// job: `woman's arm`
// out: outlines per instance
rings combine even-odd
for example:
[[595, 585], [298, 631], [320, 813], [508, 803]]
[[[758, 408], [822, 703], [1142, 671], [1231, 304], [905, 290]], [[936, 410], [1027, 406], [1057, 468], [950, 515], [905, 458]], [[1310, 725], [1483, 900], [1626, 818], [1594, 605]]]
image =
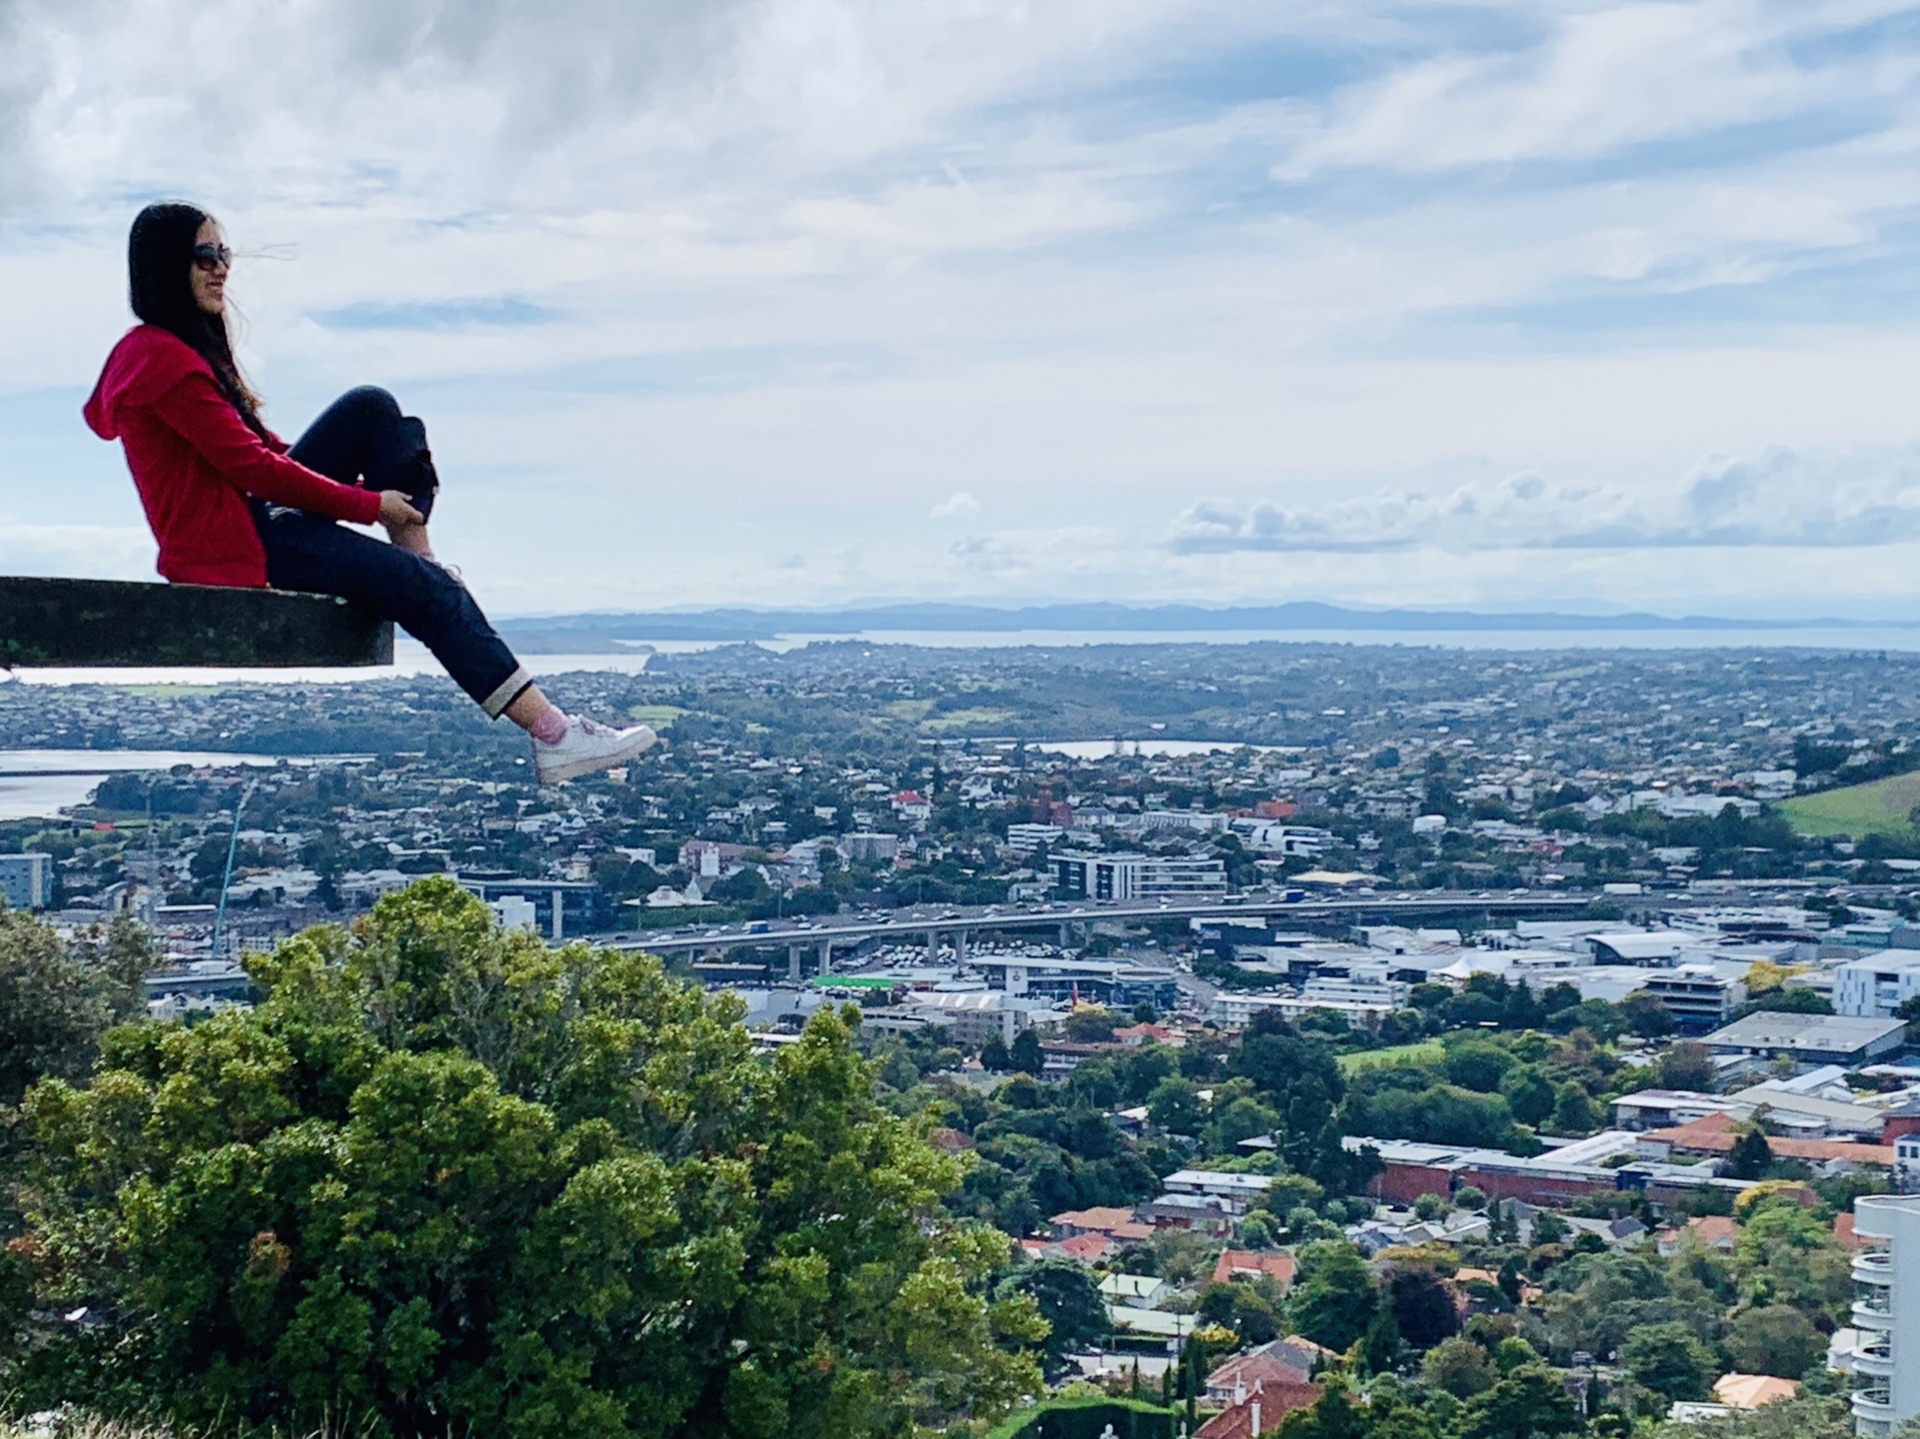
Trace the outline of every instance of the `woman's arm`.
[[190, 373], [153, 403], [153, 413], [202, 455], [221, 479], [249, 495], [353, 523], [372, 524], [381, 518], [382, 497], [376, 492], [337, 483], [272, 450], [245, 423], [208, 373]]

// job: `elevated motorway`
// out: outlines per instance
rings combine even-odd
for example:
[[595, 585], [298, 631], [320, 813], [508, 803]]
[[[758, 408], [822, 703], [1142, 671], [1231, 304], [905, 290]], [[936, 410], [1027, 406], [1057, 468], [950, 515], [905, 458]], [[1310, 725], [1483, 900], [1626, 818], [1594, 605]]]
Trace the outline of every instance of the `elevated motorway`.
[[690, 926], [616, 937], [603, 942], [611, 947], [690, 957], [744, 948], [789, 951], [789, 978], [799, 978], [802, 953], [817, 950], [820, 972], [831, 972], [833, 955], [875, 940], [924, 941], [934, 951], [942, 934], [952, 936], [957, 954], [963, 956], [971, 941], [982, 932], [1011, 934], [1053, 931], [1066, 946], [1074, 929], [1098, 923], [1287, 918], [1304, 926], [1317, 922], [1416, 924], [1450, 918], [1473, 920], [1578, 917], [1592, 902], [1592, 897], [1526, 893], [1440, 894], [1427, 893], [1331, 899], [1214, 898], [1181, 902], [1058, 902], [1049, 904], [970, 907], [913, 907], [868, 916]]

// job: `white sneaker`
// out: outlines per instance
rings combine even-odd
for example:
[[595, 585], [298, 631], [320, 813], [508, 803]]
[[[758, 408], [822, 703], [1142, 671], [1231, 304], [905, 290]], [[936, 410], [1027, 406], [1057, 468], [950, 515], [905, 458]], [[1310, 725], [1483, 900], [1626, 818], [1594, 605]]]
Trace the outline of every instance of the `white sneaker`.
[[536, 739], [532, 743], [537, 782], [541, 784], [558, 784], [579, 776], [625, 764], [653, 746], [657, 740], [656, 732], [644, 725], [617, 730], [580, 717], [569, 717], [566, 734], [558, 743], [548, 744]]

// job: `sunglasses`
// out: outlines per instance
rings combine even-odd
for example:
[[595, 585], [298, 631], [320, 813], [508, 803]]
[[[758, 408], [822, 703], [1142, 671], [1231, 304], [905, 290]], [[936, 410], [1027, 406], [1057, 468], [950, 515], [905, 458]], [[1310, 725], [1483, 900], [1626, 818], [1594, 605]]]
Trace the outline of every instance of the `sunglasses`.
[[192, 258], [194, 265], [201, 270], [209, 272], [225, 267], [230, 268], [233, 258], [233, 252], [225, 245], [198, 244], [193, 247]]

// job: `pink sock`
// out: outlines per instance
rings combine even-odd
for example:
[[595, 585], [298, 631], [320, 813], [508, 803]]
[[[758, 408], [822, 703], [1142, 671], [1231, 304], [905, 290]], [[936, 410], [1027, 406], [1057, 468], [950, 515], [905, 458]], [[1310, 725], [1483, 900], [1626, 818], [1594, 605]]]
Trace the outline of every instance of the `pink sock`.
[[557, 744], [565, 737], [569, 722], [568, 716], [557, 707], [549, 707], [529, 728], [529, 733], [537, 740], [550, 745]]

